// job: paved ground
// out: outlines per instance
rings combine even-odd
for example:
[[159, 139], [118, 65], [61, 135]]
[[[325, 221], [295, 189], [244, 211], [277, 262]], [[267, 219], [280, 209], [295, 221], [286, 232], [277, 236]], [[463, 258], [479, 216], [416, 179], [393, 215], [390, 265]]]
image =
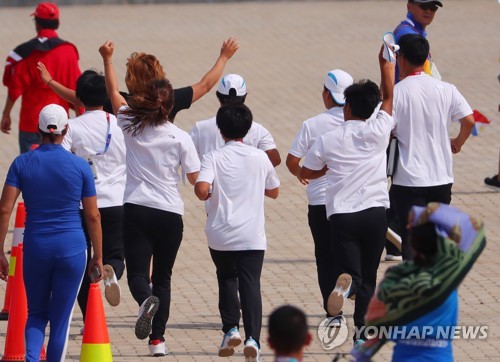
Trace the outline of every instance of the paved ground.
[[[249, 94], [247, 102], [257, 119], [273, 133], [284, 159], [295, 134], [303, 120], [322, 111], [321, 91], [323, 78], [328, 70], [338, 67], [347, 70], [357, 79], [370, 78], [378, 82], [377, 54], [382, 33], [393, 29], [405, 14], [405, 1], [350, 1], [332, 2], [295, 1], [291, 2], [120, 6], [78, 6], [62, 8], [61, 36], [74, 42], [80, 50], [82, 70], [91, 67], [103, 70], [97, 48], [104, 40], [113, 39], [117, 47], [115, 61], [118, 74], [123, 78], [125, 58], [133, 51], [145, 51], [158, 55], [175, 87], [196, 83], [215, 60], [222, 41], [231, 34], [240, 38], [241, 48], [227, 68], [227, 72], [241, 73], [247, 80]], [[500, 206], [500, 193], [491, 192], [483, 186], [483, 178], [497, 172], [500, 124], [497, 109], [499, 100], [498, 61], [499, 5], [494, 1], [479, 0], [473, 1], [447, 0], [429, 30], [433, 56], [444, 78], [457, 86], [475, 109], [480, 110], [494, 121], [477, 137], [471, 138], [461, 153], [454, 157], [455, 182], [453, 204], [485, 219], [489, 241], [488, 247], [459, 290], [461, 300], [460, 325], [489, 325], [489, 337], [485, 340], [468, 341], [460, 340], [454, 343], [456, 360], [462, 361], [498, 360], [500, 353], [499, 281], [499, 257], [500, 225], [497, 211]], [[283, 187], [279, 199], [267, 202], [266, 211], [269, 245], [262, 278], [265, 321], [273, 308], [284, 303], [292, 303], [306, 309], [315, 339], [306, 354], [306, 361], [331, 361], [333, 354], [323, 349], [316, 335], [317, 326], [323, 317], [316, 277], [312, 244], [306, 218], [306, 200], [303, 188], [281, 165], [278, 170]], [[162, 360], [191, 361], [221, 360], [215, 355], [220, 339], [215, 272], [207, 250], [203, 228], [205, 218], [202, 204], [195, 199], [190, 187], [182, 187], [186, 206], [185, 235], [174, 271], [171, 314], [166, 336], [171, 355]], [[136, 340], [132, 331], [137, 307], [123, 281], [123, 302], [116, 308], [106, 307], [114, 361], [151, 361], [145, 342]], [[16, 45], [34, 35], [29, 8], [3, 8], [0, 12], [1, 31], [0, 53], [5, 55]], [[218, 109], [215, 94], [211, 94], [177, 116], [176, 123], [188, 131], [196, 121], [211, 116]], [[17, 132], [9, 136], [0, 134], [0, 178], [4, 178], [9, 164], [17, 153]], [[80, 312], [76, 309], [70, 335], [67, 360], [79, 360], [81, 338], [78, 333], [83, 321]], [[381, 361], [390, 359], [391, 347], [385, 347], [376, 358]], [[0, 346], [4, 346], [6, 322], [0, 322]], [[263, 360], [272, 361], [269, 348], [263, 343]], [[352, 346], [347, 342], [335, 351], [347, 352]], [[0, 285], [0, 301], [4, 298], [5, 284]], [[380, 276], [388, 265], [381, 262]], [[1, 87], [0, 98], [5, 99], [5, 88]], [[352, 315], [352, 304], [348, 303], [347, 314]], [[17, 105], [12, 115], [17, 118]], [[231, 360], [241, 360], [241, 354]], [[264, 326], [263, 341], [267, 338]]]

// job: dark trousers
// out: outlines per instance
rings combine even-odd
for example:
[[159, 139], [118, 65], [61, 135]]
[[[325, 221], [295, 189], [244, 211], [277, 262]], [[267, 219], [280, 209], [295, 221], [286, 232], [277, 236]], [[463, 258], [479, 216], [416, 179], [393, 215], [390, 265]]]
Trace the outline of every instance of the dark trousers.
[[446, 204], [450, 204], [451, 200], [451, 192], [452, 184], [443, 185], [428, 187], [409, 187], [397, 185], [392, 185], [391, 190], [393, 190], [394, 202], [393, 200], [394, 211], [399, 222], [402, 240], [402, 253], [404, 261], [412, 258], [413, 253], [408, 241], [408, 228], [407, 230], [408, 216], [409, 212], [412, 206], [425, 206], [430, 202], [438, 202]]
[[332, 245], [334, 252], [335, 278], [344, 273], [349, 274], [353, 280], [350, 296], [355, 295], [354, 325], [358, 327], [363, 326], [368, 304], [375, 290], [377, 273], [381, 255], [384, 247], [387, 227], [385, 207], [375, 207], [354, 213], [334, 214], [330, 216], [330, 221], [332, 236]]
[[318, 281], [323, 300], [323, 306], [326, 312], [327, 310], [327, 301], [330, 294], [334, 288], [336, 281], [332, 249], [330, 225], [326, 215], [326, 209], [325, 205], [308, 205], [308, 221], [314, 242], [314, 246]]
[[227, 251], [219, 251], [210, 249], [212, 259], [216, 267], [216, 271], [219, 289], [219, 309], [223, 325], [222, 330], [225, 334], [233, 327], [239, 327], [240, 315], [240, 301], [246, 340], [251, 337], [259, 344], [260, 335], [262, 324], [262, 304], [260, 284], [260, 280], [265, 251], [261, 250]]
[[[125, 203], [124, 208], [124, 241], [128, 283], [132, 296], [140, 306], [151, 294], [159, 298], [159, 308], [153, 319], [150, 339], [158, 339], [163, 340], [167, 321], [168, 321], [171, 298], [171, 276], [177, 253], [181, 243], [183, 232], [183, 225], [182, 216], [175, 213], [133, 204]], [[151, 257], [153, 261], [153, 271], [150, 279], [150, 269]], [[151, 280], [153, 286], [151, 291], [150, 282]]]
[[[102, 247], [103, 257], [103, 265], [110, 264], [119, 280], [122, 276], [125, 268], [124, 259], [123, 232], [123, 206], [117, 206], [115, 207], [108, 207], [99, 209], [101, 216], [102, 238], [103, 243]], [[85, 321], [87, 301], [91, 281], [88, 272], [88, 262], [77, 299]], [[90, 238], [82, 212], [82, 223], [87, 243], [87, 253], [89, 260], [92, 256], [92, 250]]]
[[[396, 215], [393, 209], [394, 197], [394, 192], [391, 187], [389, 191], [389, 198], [391, 207], [385, 211], [386, 212], [388, 227], [392, 229], [396, 233], [401, 236], [401, 232], [399, 223]], [[386, 253], [391, 255], [398, 256], [402, 255], [401, 251], [390, 241], [386, 240], [385, 247]]]

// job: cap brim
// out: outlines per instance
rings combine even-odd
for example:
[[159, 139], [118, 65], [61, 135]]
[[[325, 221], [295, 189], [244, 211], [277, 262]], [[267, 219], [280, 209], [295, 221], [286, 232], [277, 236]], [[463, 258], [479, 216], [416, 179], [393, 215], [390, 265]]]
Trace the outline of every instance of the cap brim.
[[334, 93], [330, 92], [332, 96], [332, 97], [336, 103], [340, 105], [344, 105], [345, 103], [345, 96], [343, 94], [339, 93]]

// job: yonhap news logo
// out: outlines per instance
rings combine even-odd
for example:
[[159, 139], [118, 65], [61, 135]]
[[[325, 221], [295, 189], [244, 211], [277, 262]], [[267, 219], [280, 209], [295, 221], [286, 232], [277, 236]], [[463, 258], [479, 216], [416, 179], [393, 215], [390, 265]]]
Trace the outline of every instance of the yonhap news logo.
[[326, 318], [322, 320], [318, 327], [317, 333], [323, 349], [327, 350], [331, 350], [343, 344], [347, 339], [349, 333], [347, 325], [345, 323], [341, 323], [340, 326], [333, 324], [338, 322], [333, 318]]
[[359, 338], [364, 339], [368, 337], [369, 339], [377, 337], [380, 339], [399, 340], [423, 340], [427, 339], [444, 340], [464, 339], [469, 340], [485, 340], [488, 336], [488, 326], [457, 326], [376, 326], [370, 326], [354, 327], [355, 340]]

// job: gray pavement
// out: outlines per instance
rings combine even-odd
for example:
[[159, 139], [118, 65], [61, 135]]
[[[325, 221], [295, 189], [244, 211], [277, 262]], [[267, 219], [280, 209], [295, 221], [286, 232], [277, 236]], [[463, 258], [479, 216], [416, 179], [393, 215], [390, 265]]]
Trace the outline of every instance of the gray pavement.
[[[382, 34], [393, 29], [405, 15], [405, 1], [344, 1], [334, 2], [295, 1], [210, 4], [122, 5], [110, 6], [100, 5], [63, 7], [60, 37], [74, 42], [79, 48], [82, 68], [103, 69], [97, 49], [106, 39], [116, 41], [115, 65], [120, 79], [124, 76], [126, 56], [133, 51], [145, 51], [157, 55], [166, 69], [168, 77], [176, 87], [196, 83], [215, 61], [222, 41], [230, 35], [238, 37], [242, 47], [227, 66], [226, 72], [240, 73], [246, 78], [249, 93], [247, 99], [256, 119], [271, 131], [284, 158], [302, 121], [322, 111], [321, 89], [324, 76], [332, 68], [344, 68], [357, 79], [366, 78], [379, 82], [377, 56]], [[499, 276], [500, 270], [499, 257], [500, 226], [499, 217], [500, 195], [483, 187], [483, 178], [497, 172], [500, 126], [498, 108], [500, 86], [496, 78], [499, 72], [499, 6], [496, 1], [478, 0], [474, 1], [448, 0], [428, 29], [432, 53], [444, 79], [456, 85], [473, 106], [493, 121], [479, 136], [470, 139], [460, 154], [454, 157], [455, 184], [452, 204], [474, 214], [485, 220], [489, 242], [487, 248], [460, 288], [460, 325], [488, 325], [489, 333], [487, 340], [458, 340], [454, 342], [456, 361], [494, 361], [500, 358]], [[264, 361], [272, 361], [271, 352], [266, 343], [267, 316], [274, 307], [290, 302], [301, 307], [307, 312], [314, 339], [305, 356], [305, 361], [330, 361], [335, 353], [323, 349], [316, 335], [317, 326], [323, 317], [316, 277], [312, 242], [306, 219], [307, 206], [304, 189], [288, 172], [284, 164], [277, 168], [282, 184], [280, 198], [266, 201], [267, 234], [269, 242], [262, 278], [262, 291], [265, 317], [262, 340]], [[167, 344], [172, 354], [160, 360], [193, 361], [218, 360], [217, 347], [222, 338], [217, 306], [217, 285], [204, 234], [205, 217], [202, 203], [196, 200], [190, 187], [182, 186], [186, 206], [184, 239], [174, 269], [171, 314], [166, 333]], [[115, 309], [105, 304], [114, 361], [150, 361], [146, 342], [134, 338], [133, 327], [138, 308], [122, 279], [123, 302]], [[31, 8], [0, 8], [0, 56], [35, 34], [29, 15]], [[213, 115], [217, 108], [216, 94], [210, 94], [179, 115], [175, 123], [189, 131], [195, 122]], [[9, 136], [0, 133], [0, 176], [3, 181], [9, 165], [17, 153], [17, 130]], [[81, 346], [79, 330], [82, 325], [81, 313], [76, 307], [70, 334], [67, 361], [78, 360]], [[385, 346], [377, 356], [376, 361], [390, 360], [392, 346]], [[6, 322], [0, 322], [0, 354], [5, 342]], [[352, 346], [349, 338], [336, 352], [348, 352]], [[0, 302], [4, 299], [5, 287], [4, 282], [0, 286]], [[388, 264], [382, 262], [378, 271], [381, 277]], [[347, 302], [347, 315], [352, 316], [352, 303]], [[241, 350], [229, 360], [242, 360]], [[0, 87], [0, 98], [5, 100], [6, 88]], [[17, 120], [17, 104], [12, 115]]]

